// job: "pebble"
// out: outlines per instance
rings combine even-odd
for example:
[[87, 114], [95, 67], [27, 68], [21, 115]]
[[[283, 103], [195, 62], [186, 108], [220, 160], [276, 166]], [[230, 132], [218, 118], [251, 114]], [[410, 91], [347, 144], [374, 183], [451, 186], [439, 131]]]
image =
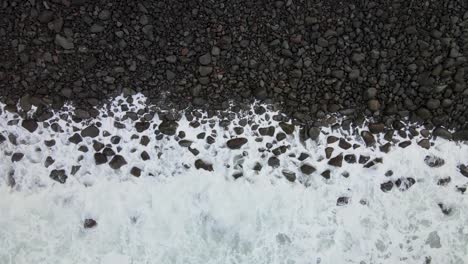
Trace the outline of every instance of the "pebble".
[[316, 170], [316, 168], [311, 165], [307, 164], [303, 164], [300, 168], [301, 172], [307, 175], [309, 175], [315, 172]]
[[243, 145], [247, 143], [247, 138], [243, 138], [242, 137], [238, 138], [235, 138], [228, 140], [226, 144], [229, 149], [240, 149]]
[[202, 160], [203, 159], [197, 159], [195, 162], [195, 168], [198, 169], [202, 169], [208, 171], [213, 171], [213, 165], [207, 162]]
[[81, 137], [89, 137], [94, 138], [98, 136], [99, 134], [99, 129], [94, 125], [90, 125], [81, 131]]
[[109, 165], [112, 169], [116, 170], [121, 168], [123, 166], [127, 164], [127, 162], [123, 156], [119, 155], [115, 155], [111, 160], [109, 163]]
[[441, 158], [433, 155], [427, 155], [424, 160], [425, 164], [432, 168], [438, 168], [444, 165], [445, 163], [444, 159]]
[[328, 162], [329, 165], [337, 167], [341, 167], [342, 165], [343, 158], [343, 154], [341, 152], [339, 155], [335, 156], [335, 157], [330, 159]]
[[54, 180], [62, 184], [66, 183], [67, 177], [66, 173], [64, 169], [58, 170], [55, 169], [51, 171], [49, 177]]
[[98, 165], [99, 165], [107, 163], [108, 160], [106, 155], [102, 153], [95, 153], [94, 156], [95, 164]]
[[140, 177], [141, 175], [141, 169], [137, 167], [132, 167], [132, 169], [130, 171], [131, 174], [136, 177]]
[[93, 228], [97, 226], [97, 222], [93, 219], [85, 219], [84, 224], [83, 222], [83, 227], [86, 229]]
[[33, 133], [38, 127], [38, 125], [36, 121], [29, 119], [25, 119], [27, 120], [23, 120], [22, 125], [22, 127], [29, 131], [31, 133]]

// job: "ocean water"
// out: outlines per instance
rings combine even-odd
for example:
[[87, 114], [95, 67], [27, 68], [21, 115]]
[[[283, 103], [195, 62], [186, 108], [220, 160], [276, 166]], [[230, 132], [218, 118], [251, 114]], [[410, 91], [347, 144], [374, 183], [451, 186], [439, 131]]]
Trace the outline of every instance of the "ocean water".
[[[221, 128], [217, 117], [195, 129], [183, 118], [179, 123], [179, 130], [185, 131], [186, 137], [199, 152], [197, 157], [171, 137], [156, 141], [153, 127], [139, 134], [152, 138], [147, 147], [131, 136], [137, 133], [131, 121], [123, 121], [127, 129], [116, 129], [112, 124], [124, 114], [116, 111], [114, 117], [99, 116], [100, 129], [121, 137], [119, 153], [129, 164], [116, 171], [105, 165], [94, 165], [92, 139], [86, 138], [78, 145], [68, 143], [74, 129], [63, 120], [57, 120], [65, 132], [57, 133], [41, 125], [32, 135], [19, 125], [8, 124], [8, 120], [16, 119], [13, 114], [4, 112], [0, 117], [0, 133], [6, 137], [11, 134], [16, 136], [17, 145], [7, 140], [0, 147], [0, 263], [10, 264], [37, 263], [129, 263], [358, 263], [468, 263], [468, 199], [456, 188], [467, 185], [468, 179], [460, 174], [457, 166], [468, 163], [468, 145], [437, 139], [428, 151], [415, 144], [421, 139], [415, 137], [407, 148], [394, 147], [387, 155], [374, 148], [359, 148], [340, 151], [335, 142], [333, 156], [340, 153], [382, 158], [383, 162], [370, 168], [344, 162], [341, 168], [329, 167], [324, 156], [327, 135], [346, 137], [349, 142], [362, 144], [359, 138], [344, 131], [325, 128], [317, 142], [299, 140], [298, 129], [282, 141], [276, 143], [274, 137], [265, 137], [261, 143], [256, 141], [257, 135], [250, 125], [245, 126], [243, 136], [249, 140], [240, 150], [229, 150], [225, 142], [234, 135], [235, 118], [228, 128]], [[279, 156], [281, 168], [272, 168], [266, 164], [271, 154], [265, 146], [266, 142], [287, 146], [287, 152]], [[412, 177], [416, 182], [406, 190], [395, 186], [389, 193], [381, 190], [381, 183]], [[278, 124], [268, 117], [276, 113], [269, 110], [264, 114], [243, 116], [261, 126], [274, 126], [279, 132]], [[50, 180], [51, 169], [64, 169], [68, 176], [65, 184]], [[425, 162], [426, 156], [435, 156], [444, 160], [444, 165], [436, 168], [429, 167]], [[201, 131], [211, 135], [216, 130], [216, 142], [210, 145], [196, 137]], [[193, 164], [199, 158], [213, 165], [213, 171], [197, 170]], [[301, 174], [299, 167], [305, 163], [313, 166], [318, 170], [309, 176]], [[146, 108], [143, 96], [136, 96], [134, 110]], [[97, 227], [85, 229], [82, 223], [89, 218], [97, 220]], [[293, 183], [284, 178], [283, 169], [296, 174], [297, 180]], [[25, 155], [20, 162], [11, 162], [11, 154], [19, 151]], [[133, 165], [142, 169], [142, 175], [136, 178], [129, 173]], [[47, 169], [43, 164], [49, 155], [56, 161]], [[152, 158], [144, 162], [139, 155], [144, 149]], [[348, 197], [348, 204], [337, 206], [338, 197]], [[43, 140], [56, 140], [55, 147], [45, 147]], [[319, 174], [329, 168], [331, 177], [327, 180]], [[101, 135], [97, 139], [106, 145], [111, 139]], [[296, 159], [303, 152], [310, 157], [302, 162]], [[450, 182], [444, 186], [438, 185], [438, 181], [450, 177]], [[80, 145], [88, 146], [89, 152], [77, 151]], [[79, 164], [79, 170], [72, 176], [71, 167]], [[263, 166], [259, 172], [252, 169], [257, 162]], [[243, 172], [242, 178], [234, 179], [231, 175]], [[451, 211], [444, 215], [440, 206]], [[160, 124], [156, 116], [152, 122]], [[73, 124], [79, 128], [87, 124]], [[394, 173], [390, 176], [385, 175], [390, 170]]]

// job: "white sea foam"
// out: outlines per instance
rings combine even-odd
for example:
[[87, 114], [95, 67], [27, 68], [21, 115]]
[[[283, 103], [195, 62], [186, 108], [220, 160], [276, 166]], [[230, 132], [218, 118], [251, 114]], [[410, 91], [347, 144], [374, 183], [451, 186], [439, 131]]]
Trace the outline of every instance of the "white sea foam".
[[[468, 180], [458, 172], [457, 165], [468, 162], [468, 148], [466, 144], [437, 140], [429, 151], [417, 146], [415, 137], [412, 145], [404, 149], [396, 147], [387, 154], [363, 147], [342, 152], [383, 158], [383, 163], [367, 169], [360, 164], [343, 163], [343, 167], [331, 170], [331, 180], [326, 180], [319, 174], [329, 167], [324, 159], [325, 135], [317, 142], [300, 142], [298, 132], [276, 145], [290, 145], [288, 151], [280, 156], [281, 169], [273, 169], [265, 163], [269, 156], [258, 149], [275, 138], [265, 137], [263, 142], [256, 142], [254, 132], [247, 126], [244, 133], [249, 142], [240, 150], [230, 150], [225, 147], [226, 140], [234, 134], [232, 125], [226, 130], [214, 123], [218, 136], [211, 146], [195, 138], [198, 133], [204, 131], [209, 135], [212, 129], [204, 125], [193, 129], [184, 118], [180, 123], [179, 130], [184, 130], [200, 154], [196, 157], [172, 138], [155, 141], [152, 129], [142, 132], [152, 139], [146, 148], [130, 136], [136, 132], [127, 120], [128, 129], [113, 128], [113, 118], [100, 118], [103, 130], [122, 137], [120, 153], [130, 164], [115, 172], [107, 165], [95, 166], [90, 138], [83, 141], [91, 150], [87, 153], [78, 152], [78, 146], [67, 142], [72, 130], [63, 120], [59, 122], [66, 131], [58, 134], [41, 127], [31, 135], [18, 125], [6, 125], [14, 117], [4, 112], [0, 119], [0, 134], [16, 134], [19, 144], [15, 146], [7, 141], [0, 146], [0, 263], [11, 264], [38, 263], [286, 263], [423, 263], [429, 257], [433, 263], [468, 263], [468, 199], [454, 187], [464, 185]], [[393, 190], [384, 194], [379, 187], [382, 182], [410, 176], [417, 181], [408, 191]], [[68, 175], [67, 183], [61, 184], [49, 179], [52, 168], [65, 169]], [[443, 158], [446, 164], [439, 168], [430, 168], [423, 161], [428, 153]], [[194, 169], [193, 163], [198, 157], [212, 163], [215, 172]], [[299, 166], [305, 162], [312, 165], [318, 170], [308, 178], [300, 173]], [[298, 181], [290, 184], [281, 174], [283, 168], [297, 173]], [[99, 223], [94, 229], [83, 229], [83, 220], [91, 217]], [[276, 122], [257, 116], [249, 116], [260, 124], [277, 126]], [[10, 154], [21, 151], [26, 156], [19, 162], [12, 164]], [[142, 177], [132, 177], [129, 172], [134, 165], [142, 168]], [[337, 197], [350, 197], [349, 205], [336, 206]], [[437, 180], [450, 176], [452, 181], [446, 186], [437, 186]], [[309, 160], [301, 162], [289, 155], [310, 154]], [[43, 140], [56, 139], [56, 146], [49, 148], [43, 146]], [[43, 164], [49, 154], [56, 162], [47, 169]], [[438, 203], [453, 209], [449, 215], [443, 215]], [[145, 149], [152, 158], [144, 163], [139, 155]], [[251, 169], [258, 160], [264, 168], [258, 173]], [[71, 176], [71, 166], [80, 164], [81, 168], [75, 175]], [[243, 170], [243, 177], [233, 180], [232, 173]], [[344, 132], [324, 129], [326, 133], [342, 136]], [[111, 137], [99, 137], [100, 142], [108, 143]], [[383, 174], [390, 169], [395, 173], [389, 178]], [[341, 176], [344, 171], [350, 173], [348, 178]], [[336, 146], [333, 156], [339, 153]]]

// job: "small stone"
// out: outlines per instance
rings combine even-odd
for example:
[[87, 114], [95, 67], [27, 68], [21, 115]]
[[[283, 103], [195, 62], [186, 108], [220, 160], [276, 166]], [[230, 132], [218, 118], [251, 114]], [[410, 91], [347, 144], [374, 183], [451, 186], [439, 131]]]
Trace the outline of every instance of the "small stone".
[[327, 159], [329, 159], [331, 156], [334, 150], [334, 148], [332, 147], [328, 147], [326, 148], [325, 149], [325, 154]]
[[468, 166], [463, 164], [462, 164], [458, 166], [459, 171], [463, 176], [468, 178]]
[[353, 154], [348, 154], [344, 156], [344, 159], [347, 163], [352, 164], [356, 163], [356, 156]]
[[213, 167], [212, 164], [206, 162], [201, 159], [197, 159], [195, 162], [195, 165], [196, 169], [203, 169], [209, 171], [213, 171]]
[[52, 170], [49, 176], [52, 179], [60, 183], [64, 184], [66, 182], [67, 176], [64, 169], [60, 170], [53, 169], [55, 170]]
[[93, 228], [97, 226], [97, 222], [93, 219], [85, 219], [84, 223], [83, 225], [85, 229]]
[[33, 133], [38, 127], [38, 125], [36, 121], [29, 119], [25, 119], [27, 120], [23, 120], [22, 125], [22, 127], [29, 131], [31, 133]]
[[282, 170], [282, 173], [283, 175], [288, 181], [293, 182], [296, 180], [296, 174], [293, 172], [289, 170]]
[[308, 130], [308, 134], [311, 139], [315, 141], [316, 140], [318, 139], [321, 131], [320, 128], [316, 127], [312, 127]]
[[339, 143], [339, 147], [345, 150], [346, 150], [352, 147], [352, 145], [344, 139], [342, 138], [340, 138]]
[[132, 169], [130, 171], [131, 174], [136, 177], [140, 177], [141, 175], [141, 169], [137, 167], [132, 167]]
[[245, 144], [246, 144], [248, 140], [245, 138], [235, 138], [228, 140], [226, 144], [228, 148], [233, 149], [239, 149]]
[[208, 66], [200, 66], [198, 72], [199, 70], [199, 74], [203, 77], [203, 76], [207, 76], [211, 74], [213, 70], [213, 68]]
[[309, 175], [315, 172], [316, 170], [316, 168], [308, 164], [303, 164], [300, 168], [301, 172], [307, 175]]
[[411, 145], [412, 144], [410, 140], [406, 140], [408, 141], [404, 141], [398, 144], [399, 147], [404, 148], [405, 148]]
[[54, 15], [52, 11], [48, 10], [44, 10], [39, 14], [37, 19], [42, 23], [45, 24], [51, 21], [52, 21]]
[[438, 168], [444, 165], [445, 163], [444, 159], [441, 158], [433, 155], [427, 155], [424, 160], [425, 164], [432, 168]]
[[69, 140], [69, 142], [76, 144], [80, 143], [81, 141], [82, 143], [82, 138], [78, 133], [74, 133], [68, 140]]
[[107, 163], [108, 159], [107, 161], [107, 156], [105, 154], [101, 153], [96, 153], [94, 154], [95, 164], [98, 165], [99, 165]]
[[103, 10], [99, 13], [98, 18], [101, 20], [107, 20], [111, 18], [111, 11], [107, 10]]
[[145, 151], [142, 151], [140, 155], [141, 158], [143, 158], [141, 159], [145, 161], [150, 159], [150, 158], [149, 154]]
[[116, 170], [121, 168], [123, 166], [127, 164], [127, 163], [124, 157], [120, 155], [115, 155], [109, 163], [109, 165], [112, 169]]
[[349, 202], [349, 197], [339, 197], [337, 200], [337, 201], [336, 205], [339, 206], [343, 206], [348, 204]]
[[268, 162], [268, 165], [274, 168], [278, 168], [280, 165], [280, 160], [276, 157], [272, 156], [274, 157], [271, 157], [269, 158], [267, 164]]
[[62, 35], [56, 34], [55, 40], [55, 44], [60, 46], [64, 49], [73, 49], [74, 47], [74, 45], [72, 41], [67, 39], [67, 38], [60, 36]]
[[280, 122], [279, 125], [284, 132], [289, 135], [293, 133], [295, 129], [294, 125], [283, 122]]
[[84, 137], [89, 137], [94, 138], [98, 136], [100, 131], [99, 130], [95, 125], [90, 125], [81, 131], [81, 136]]
[[439, 137], [443, 138], [447, 140], [452, 140], [453, 136], [452, 135], [446, 128], [438, 127], [434, 129], [432, 134], [433, 134], [434, 137]]
[[199, 62], [201, 65], [205, 65], [205, 66], [210, 64], [211, 62], [211, 54], [209, 53], [207, 53], [199, 57]]
[[374, 134], [378, 134], [384, 132], [385, 126], [383, 123], [372, 123], [368, 125], [369, 131]]
[[149, 129], [150, 125], [150, 123], [148, 122], [136, 122], [135, 125], [135, 129], [140, 133], [148, 129]]
[[20, 152], [14, 152], [11, 158], [12, 163], [13, 162], [18, 162], [22, 160], [24, 156], [24, 154]]
[[430, 146], [430, 141], [427, 139], [422, 139], [422, 140], [418, 142], [418, 145], [422, 147], [422, 148], [429, 149], [431, 145]]
[[391, 191], [394, 185], [395, 184], [391, 181], [387, 181], [389, 182], [382, 183], [380, 187], [383, 192], [387, 192]]
[[398, 187], [400, 191], [405, 191], [409, 189], [410, 187], [416, 183], [415, 179], [410, 177], [406, 177], [408, 178], [401, 178], [396, 181], [395, 184]]
[[368, 131], [362, 131], [361, 133], [361, 137], [362, 137], [366, 145], [367, 146], [369, 147], [375, 145], [376, 142], [374, 136]]
[[328, 170], [323, 171], [321, 174], [322, 177], [328, 180], [329, 179], [331, 178], [331, 171], [327, 169]]
[[166, 135], [173, 136], [171, 135], [175, 135], [178, 127], [179, 126], [177, 122], [173, 121], [163, 121], [159, 126], [158, 128], [160, 132]]
[[341, 152], [340, 154], [329, 160], [328, 163], [329, 165], [337, 167], [341, 167], [342, 165], [343, 158], [343, 154]]
[[380, 108], [380, 104], [378, 100], [374, 99], [368, 101], [368, 107], [371, 111], [375, 111], [374, 112], [379, 110]]

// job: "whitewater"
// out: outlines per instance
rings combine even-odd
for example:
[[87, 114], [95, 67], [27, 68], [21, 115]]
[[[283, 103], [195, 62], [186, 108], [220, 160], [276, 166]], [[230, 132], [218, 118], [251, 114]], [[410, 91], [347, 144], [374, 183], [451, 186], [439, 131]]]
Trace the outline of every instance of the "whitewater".
[[[124, 129], [114, 128], [114, 121], [125, 115], [115, 107], [125, 99], [118, 97], [110, 106], [114, 116], [109, 116], [104, 106], [98, 119], [101, 124], [100, 129], [121, 137], [118, 150], [129, 164], [116, 171], [107, 165], [96, 166], [91, 152], [78, 151], [79, 146], [67, 141], [74, 132], [74, 126], [79, 129], [88, 124], [70, 124], [63, 111], [54, 116], [65, 132], [59, 133], [41, 125], [37, 131], [30, 133], [15, 123], [21, 118], [3, 110], [0, 117], [0, 133], [8, 139], [0, 147], [0, 264], [46, 263], [91, 263], [114, 264], [163, 263], [276, 263], [296, 264], [355, 263], [361, 264], [385, 263], [468, 263], [468, 199], [459, 189], [467, 185], [468, 179], [460, 174], [457, 166], [468, 163], [468, 147], [466, 143], [436, 139], [429, 150], [418, 146], [419, 137], [412, 138], [412, 145], [405, 148], [393, 147], [389, 153], [382, 153], [376, 148], [354, 148], [340, 152], [368, 156], [372, 159], [382, 158], [383, 162], [369, 168], [357, 163], [343, 163], [342, 167], [330, 169], [324, 156], [327, 136], [345, 137], [353, 143], [364, 144], [354, 134], [340, 129], [323, 128], [319, 139], [302, 141], [297, 127], [294, 134], [274, 144], [287, 146], [287, 152], [279, 156], [280, 168], [268, 167], [265, 143], [275, 141], [275, 137], [263, 137], [262, 142], [250, 124], [245, 126], [242, 136], [249, 140], [239, 151], [226, 148], [226, 140], [236, 135], [234, 128], [239, 119], [245, 118], [260, 126], [280, 127], [271, 117], [278, 112], [271, 109], [260, 115], [246, 113], [241, 117], [235, 117], [228, 127], [220, 127], [218, 117], [206, 118], [207, 122], [194, 129], [184, 117], [179, 122], [179, 127], [200, 153], [196, 156], [170, 136], [154, 141], [154, 127], [137, 134], [131, 120], [121, 121], [128, 126]], [[406, 190], [395, 187], [388, 193], [381, 190], [382, 183], [407, 177], [415, 178], [415, 184]], [[64, 168], [69, 176], [64, 185], [50, 179], [50, 171], [54, 168]], [[424, 160], [429, 155], [445, 160], [443, 167], [429, 167]], [[143, 96], [136, 95], [131, 110], [148, 109]], [[197, 169], [193, 165], [198, 158], [213, 164], [213, 171]], [[213, 145], [197, 139], [200, 132], [217, 135]], [[311, 176], [303, 175], [299, 169], [304, 162], [317, 168]], [[152, 139], [148, 145], [142, 145], [135, 134], [146, 135]], [[89, 229], [83, 228], [83, 220], [96, 219], [97, 225]], [[284, 170], [295, 173], [297, 180], [291, 183], [283, 175]], [[142, 169], [142, 175], [136, 178], [129, 173], [133, 165]], [[25, 153], [21, 162], [12, 162], [11, 155], [16, 152]], [[49, 155], [54, 157], [54, 165], [46, 169], [43, 163]], [[319, 174], [329, 168], [332, 176], [327, 180]], [[145, 150], [152, 159], [144, 162], [139, 156]], [[57, 143], [51, 147], [45, 147], [42, 141], [52, 139]], [[82, 144], [92, 149], [92, 139], [84, 138]], [[110, 144], [111, 137], [100, 136], [101, 143]], [[347, 204], [336, 204], [340, 196], [349, 199]], [[310, 156], [301, 162], [296, 158], [305, 152]], [[251, 170], [258, 162], [262, 165], [261, 171]], [[71, 166], [81, 166], [72, 176]], [[449, 184], [440, 185], [440, 180], [449, 178]], [[236, 180], [232, 175], [240, 172], [244, 175]], [[157, 115], [150, 122], [161, 123]], [[6, 135], [15, 135], [13, 140]], [[451, 209], [445, 214], [442, 209]]]

